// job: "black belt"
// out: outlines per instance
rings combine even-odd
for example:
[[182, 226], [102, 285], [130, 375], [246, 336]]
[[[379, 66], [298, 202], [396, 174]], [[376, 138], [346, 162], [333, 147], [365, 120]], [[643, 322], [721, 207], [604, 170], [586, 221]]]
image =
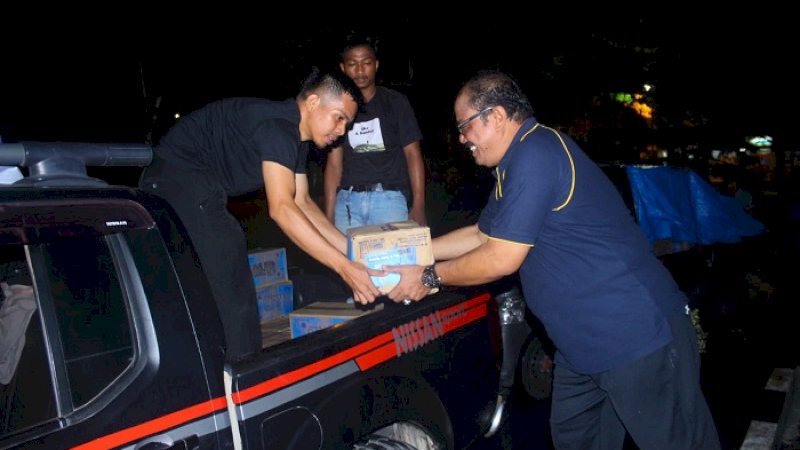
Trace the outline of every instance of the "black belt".
[[338, 189], [343, 190], [350, 190], [354, 192], [361, 192], [384, 191], [402, 191], [403, 186], [399, 184], [387, 183], [377, 183], [373, 184], [355, 184], [347, 186], [342, 186]]

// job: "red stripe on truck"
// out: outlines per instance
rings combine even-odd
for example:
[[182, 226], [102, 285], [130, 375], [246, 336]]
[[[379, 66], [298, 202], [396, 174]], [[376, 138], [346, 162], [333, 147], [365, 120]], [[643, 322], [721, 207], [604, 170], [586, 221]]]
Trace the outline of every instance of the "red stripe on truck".
[[[238, 405], [266, 395], [305, 379], [309, 378], [347, 361], [354, 360], [362, 372], [382, 363], [398, 357], [432, 340], [486, 316], [488, 312], [487, 303], [492, 297], [487, 293], [442, 310], [438, 310], [427, 315], [393, 328], [393, 330], [374, 337], [338, 353], [232, 394], [233, 402]], [[124, 445], [188, 423], [227, 409], [225, 397], [220, 397], [163, 416], [90, 441], [72, 448], [76, 450], [103, 450]]]

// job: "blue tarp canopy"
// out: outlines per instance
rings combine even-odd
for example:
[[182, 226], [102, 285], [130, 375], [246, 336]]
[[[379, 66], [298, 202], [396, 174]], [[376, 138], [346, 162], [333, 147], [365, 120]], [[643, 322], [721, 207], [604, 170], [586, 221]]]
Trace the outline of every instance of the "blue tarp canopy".
[[759, 235], [765, 231], [764, 226], [752, 217], [732, 198], [721, 194], [692, 170], [661, 166], [653, 167], [625, 166], [631, 186], [638, 222], [650, 241], [667, 240], [696, 244], [731, 243], [740, 241], [742, 237]]

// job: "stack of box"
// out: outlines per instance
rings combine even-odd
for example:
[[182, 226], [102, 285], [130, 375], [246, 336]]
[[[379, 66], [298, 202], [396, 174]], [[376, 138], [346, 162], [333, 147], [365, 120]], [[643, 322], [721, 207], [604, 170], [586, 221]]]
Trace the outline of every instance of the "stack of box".
[[[338, 324], [383, 308], [383, 304], [378, 303], [369, 309], [343, 302], [316, 302], [293, 312], [293, 287], [287, 276], [286, 249], [278, 248], [250, 253], [250, 265], [257, 288], [259, 313], [262, 324], [262, 333], [265, 342], [280, 342], [287, 335], [287, 316], [292, 339]], [[379, 269], [385, 265], [428, 265], [434, 263], [430, 232], [429, 228], [412, 221], [405, 221], [348, 229], [348, 259], [359, 262], [370, 268]], [[399, 274], [389, 274], [383, 277], [377, 276], [372, 277], [373, 284], [384, 294], [390, 292], [400, 280]]]
[[285, 248], [272, 248], [274, 249], [259, 250], [249, 253], [248, 257], [257, 295], [259, 318], [261, 322], [269, 321], [289, 314], [293, 309], [293, 284], [288, 278], [288, 271], [286, 253]]
[[[429, 228], [412, 221], [403, 221], [384, 224], [350, 228], [347, 233], [348, 245], [347, 251], [349, 259], [359, 262], [370, 268], [379, 269], [385, 265], [403, 265], [407, 264], [428, 265], [434, 262]], [[342, 323], [369, 313], [383, 309], [383, 303], [378, 303], [366, 308], [343, 302], [316, 302], [292, 312], [289, 316], [292, 339]], [[390, 292], [397, 284], [400, 278], [398, 274], [390, 274], [384, 277], [372, 277], [373, 284], [384, 294]]]

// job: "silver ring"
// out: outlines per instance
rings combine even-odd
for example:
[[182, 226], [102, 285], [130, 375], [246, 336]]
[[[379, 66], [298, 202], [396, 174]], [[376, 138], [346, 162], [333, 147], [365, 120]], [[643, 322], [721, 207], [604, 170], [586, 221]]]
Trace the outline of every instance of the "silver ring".
[[402, 302], [403, 305], [407, 306], [411, 304], [412, 302], [412, 300], [410, 299], [403, 299]]

